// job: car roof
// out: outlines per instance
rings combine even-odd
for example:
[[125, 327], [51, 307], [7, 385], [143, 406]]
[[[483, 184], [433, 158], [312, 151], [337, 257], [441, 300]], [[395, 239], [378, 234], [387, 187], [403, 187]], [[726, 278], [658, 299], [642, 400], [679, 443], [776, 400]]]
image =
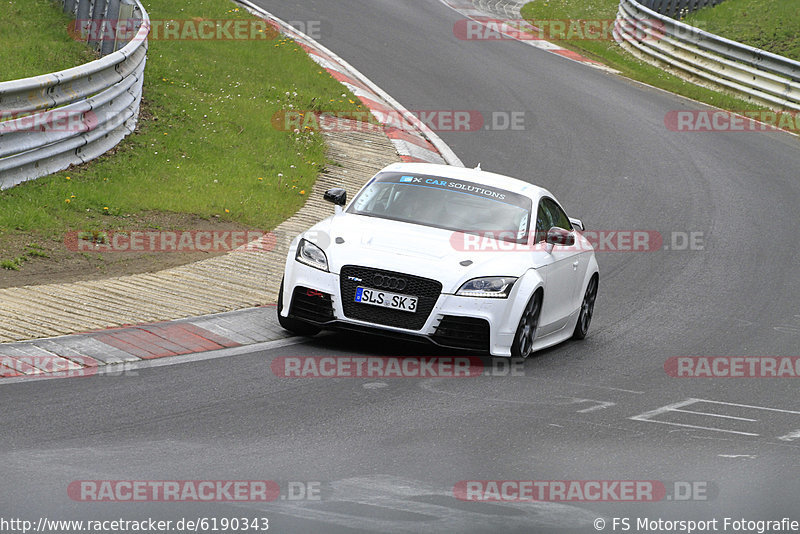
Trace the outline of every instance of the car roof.
[[482, 185], [499, 187], [512, 192], [524, 195], [536, 200], [544, 196], [555, 198], [548, 190], [527, 182], [507, 176], [478, 169], [436, 164], [403, 162], [390, 165], [379, 172], [404, 172], [470, 181]]

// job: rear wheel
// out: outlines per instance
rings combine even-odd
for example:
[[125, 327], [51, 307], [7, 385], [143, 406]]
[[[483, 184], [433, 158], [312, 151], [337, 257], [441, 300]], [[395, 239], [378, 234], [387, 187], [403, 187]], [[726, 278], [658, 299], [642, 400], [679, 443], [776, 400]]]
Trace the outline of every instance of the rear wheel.
[[283, 309], [284, 293], [284, 283], [282, 279], [280, 286], [277, 307], [279, 324], [285, 329], [295, 334], [303, 336], [313, 336], [320, 332], [321, 329], [315, 325], [296, 319], [289, 317], [285, 317], [281, 315]]
[[598, 290], [598, 278], [596, 275], [591, 278], [586, 290], [584, 298], [582, 303], [578, 320], [573, 333], [573, 338], [580, 340], [586, 338], [593, 314], [593, 310]]
[[511, 351], [512, 357], [519, 358], [527, 358], [533, 351], [533, 345], [538, 327], [539, 318], [541, 310], [542, 295], [541, 291], [537, 291], [530, 299], [523, 312], [512, 344]]

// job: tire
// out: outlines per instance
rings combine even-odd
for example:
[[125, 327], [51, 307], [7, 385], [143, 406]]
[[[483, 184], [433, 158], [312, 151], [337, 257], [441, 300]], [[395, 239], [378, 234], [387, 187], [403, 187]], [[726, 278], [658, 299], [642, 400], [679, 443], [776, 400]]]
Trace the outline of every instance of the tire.
[[542, 296], [542, 291], [537, 291], [531, 298], [523, 311], [511, 348], [511, 353], [512, 357], [525, 359], [533, 352], [532, 348], [538, 328], [539, 317], [541, 312]]
[[593, 311], [598, 289], [598, 276], [594, 275], [590, 280], [583, 299], [579, 316], [573, 334], [573, 339], [580, 340], [584, 339], [587, 335], [593, 314]]
[[283, 303], [284, 283], [282, 279], [279, 291], [278, 301], [277, 303], [278, 321], [281, 327], [297, 335], [310, 337], [319, 333], [321, 329], [315, 325], [296, 319], [289, 317], [283, 317], [281, 314], [283, 307]]

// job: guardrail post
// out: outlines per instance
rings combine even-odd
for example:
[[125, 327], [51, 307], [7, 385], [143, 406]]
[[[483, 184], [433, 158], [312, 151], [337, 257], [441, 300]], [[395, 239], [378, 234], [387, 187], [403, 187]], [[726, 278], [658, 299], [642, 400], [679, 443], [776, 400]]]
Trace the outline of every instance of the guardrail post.
[[118, 10], [118, 20], [126, 22], [121, 30], [118, 26], [118, 28], [114, 45], [114, 51], [119, 50], [127, 44], [128, 40], [124, 38], [126, 33], [135, 35], [137, 28], [133, 26], [134, 16], [134, 9], [135, 5], [132, 0], [120, 0]]
[[90, 18], [90, 0], [77, 0], [77, 13], [76, 15], [77, 27], [83, 40], [86, 41], [89, 35], [89, 29], [91, 25]]
[[104, 18], [107, 5], [107, 0], [94, 0], [91, 18], [91, 24], [93, 36], [91, 34], [88, 43], [91, 46], [100, 52], [101, 41], [97, 37], [98, 34], [102, 35], [102, 29], [104, 22], [105, 24]]
[[134, 18], [138, 20], [141, 20], [143, 16], [143, 15], [138, 5], [134, 5]]
[[[116, 39], [116, 30], [119, 24], [120, 4], [120, 0], [109, 0], [104, 22], [104, 30], [109, 30], [103, 32], [103, 37], [101, 45], [101, 55], [104, 56], [109, 54], [115, 51]], [[113, 30], [115, 37], [113, 40], [110, 36]]]
[[71, 15], [75, 14], [76, 0], [64, 0], [63, 3], [63, 12]]

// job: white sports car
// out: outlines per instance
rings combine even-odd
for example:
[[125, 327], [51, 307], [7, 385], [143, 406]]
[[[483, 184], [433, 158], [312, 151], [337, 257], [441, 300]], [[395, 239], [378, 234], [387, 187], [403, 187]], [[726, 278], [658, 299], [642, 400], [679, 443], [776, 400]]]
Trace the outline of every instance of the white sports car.
[[346, 190], [337, 187], [326, 192], [324, 198], [335, 204], [335, 214], [313, 226], [292, 241], [278, 298], [278, 320], [284, 328], [300, 335], [313, 335], [325, 328], [366, 330], [392, 336], [425, 339], [444, 347], [487, 352], [494, 356], [528, 357], [531, 353], [569, 338], [585, 338], [591, 320], [598, 287], [598, 267], [591, 244], [578, 232], [584, 230], [580, 219], [570, 219], [549, 191], [516, 179], [476, 169], [420, 163], [397, 163], [384, 168], [361, 189], [346, 209]]

